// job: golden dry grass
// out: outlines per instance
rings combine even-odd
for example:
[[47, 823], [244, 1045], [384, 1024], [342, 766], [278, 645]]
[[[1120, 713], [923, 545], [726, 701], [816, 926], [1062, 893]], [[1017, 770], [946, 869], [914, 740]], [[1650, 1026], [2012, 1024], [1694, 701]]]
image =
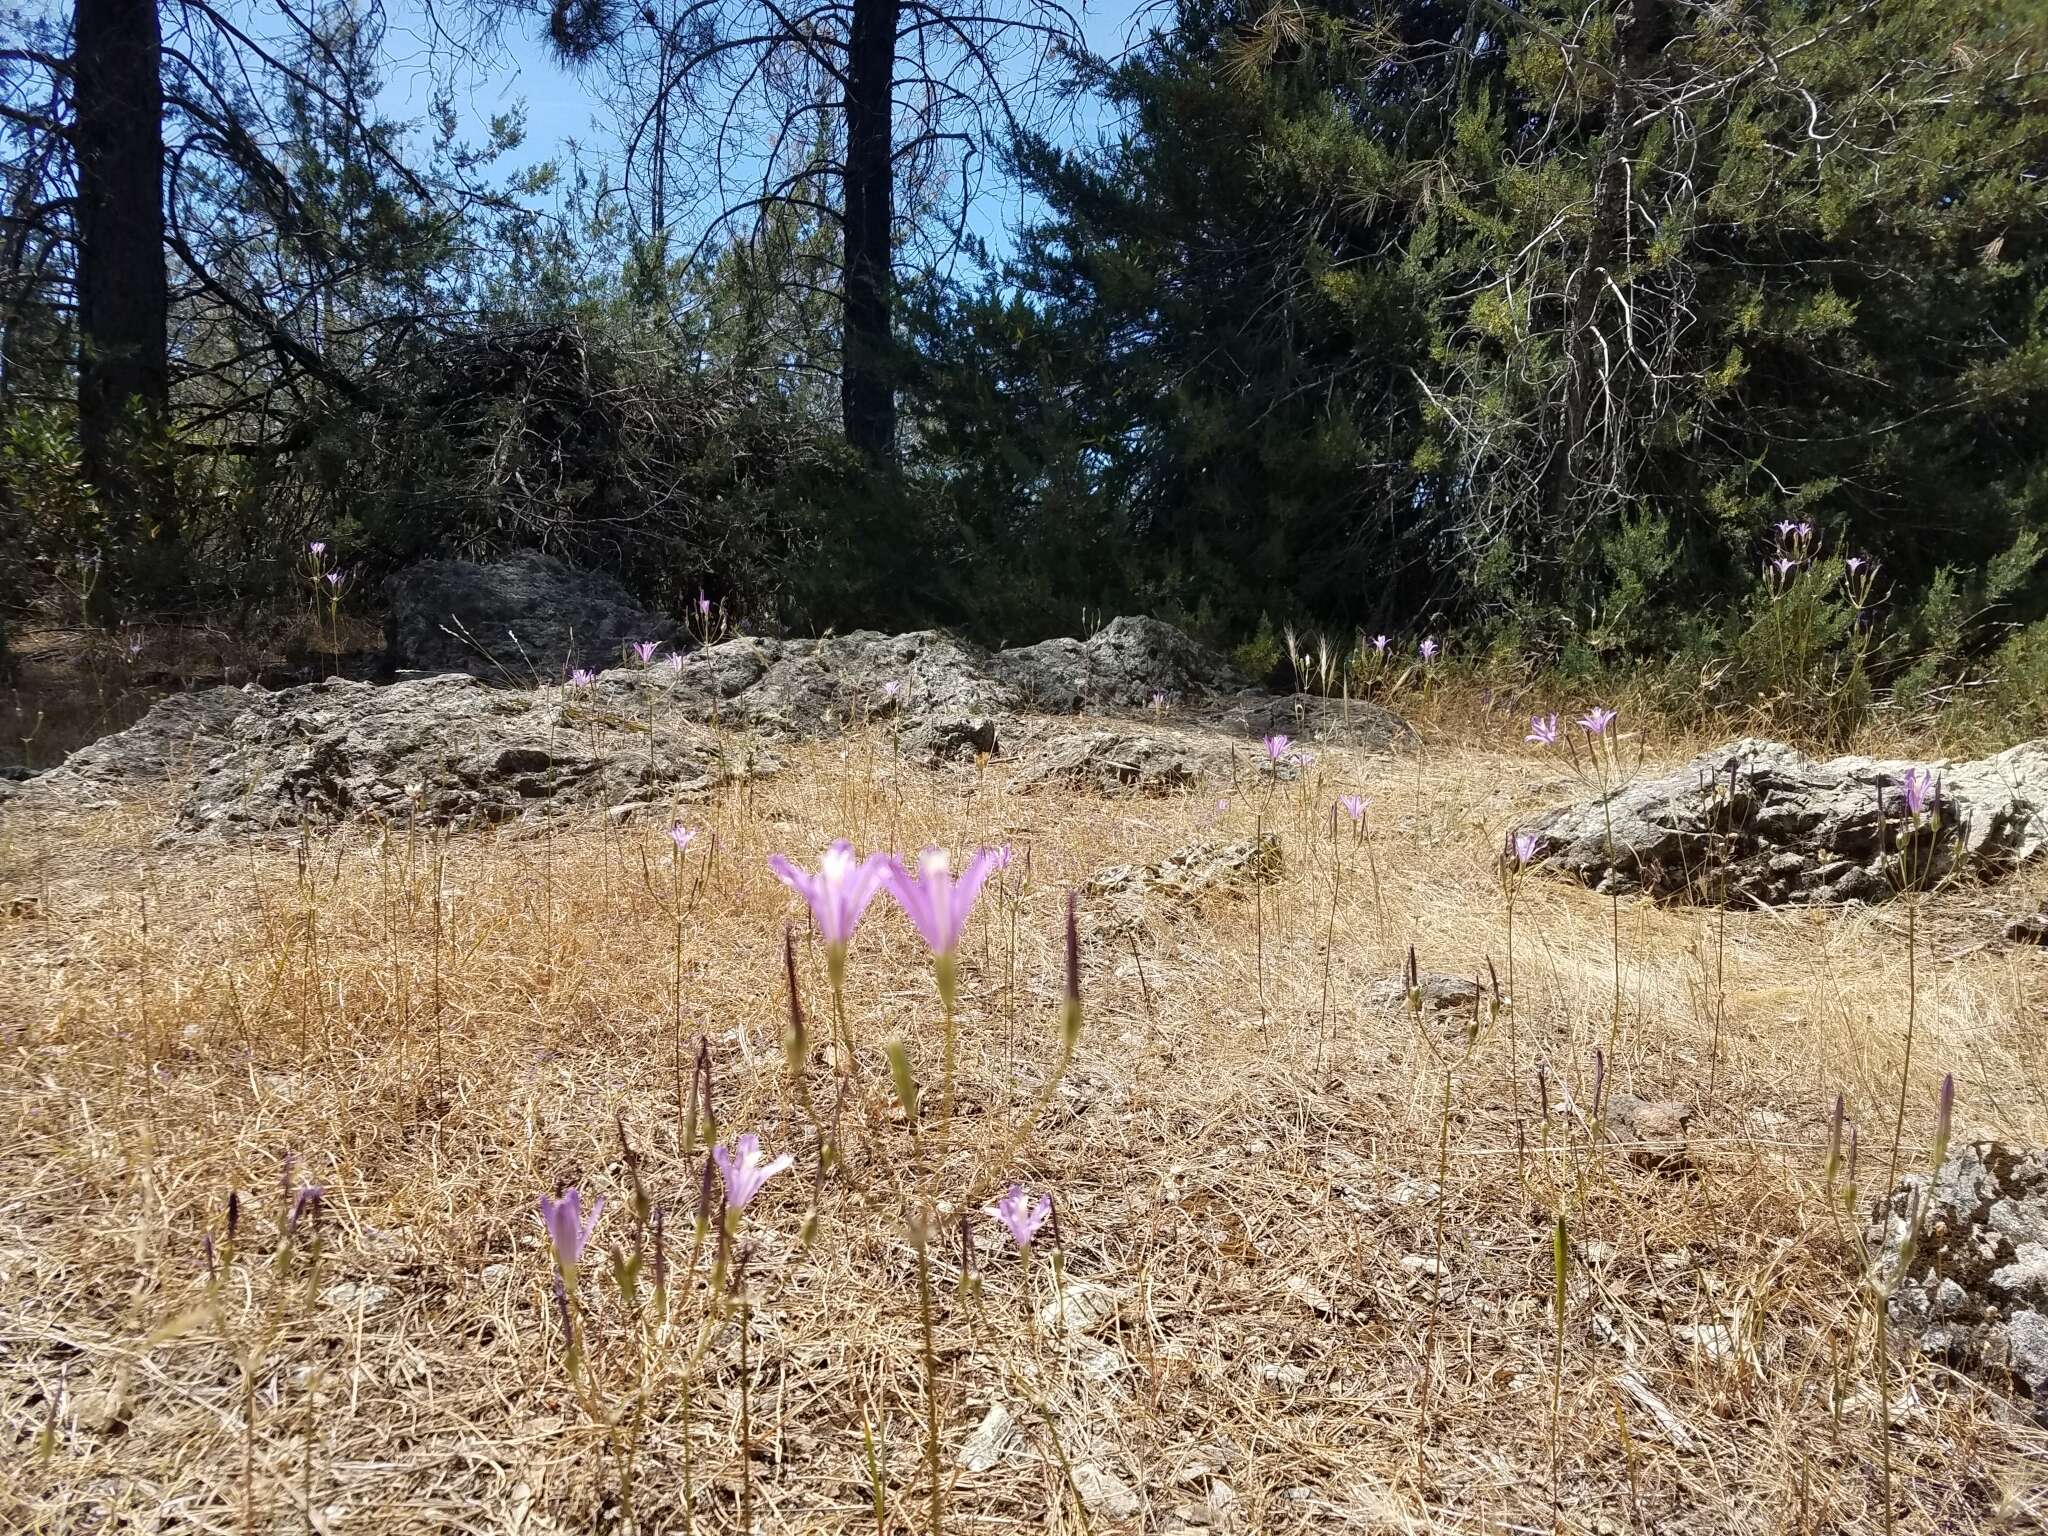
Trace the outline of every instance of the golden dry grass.
[[[979, 1227], [980, 1304], [958, 1296], [956, 1242], [935, 1245], [948, 1530], [1883, 1531], [1873, 1340], [1847, 1243], [1820, 1190], [1827, 1105], [1842, 1090], [1863, 1133], [1863, 1184], [1881, 1184], [1907, 1011], [1900, 911], [1731, 914], [1716, 1064], [1714, 914], [1622, 903], [1622, 1013], [1613, 1020], [1608, 903], [1532, 878], [1516, 914], [1515, 1082], [1505, 1018], [1464, 1059], [1461, 1025], [1431, 1030], [1367, 997], [1413, 943], [1424, 968], [1466, 974], [1507, 961], [1493, 853], [1512, 818], [1564, 795], [1556, 764], [1449, 729], [1411, 758], [1323, 753], [1313, 789], [1161, 801], [1011, 795], [1002, 773], [899, 771], [884, 736], [792, 750], [784, 773], [680, 811], [700, 828], [683, 931], [682, 1038], [710, 1040], [721, 1124], [815, 1161], [783, 1067], [782, 930], [801, 914], [762, 861], [849, 834], [863, 849], [1008, 842], [1032, 850], [1030, 887], [982, 902], [965, 952], [959, 1133], [943, 1167], [887, 1114], [845, 1121], [860, 1181], [825, 1184], [815, 1243], [801, 1246], [809, 1173], [777, 1179], [748, 1214], [753, 1517], [761, 1532], [877, 1530], [861, 1423], [876, 1427], [888, 1532], [925, 1528], [922, 1337], [905, 1209], [1014, 1177], [1058, 1195], [1066, 1286], [1107, 1286], [1119, 1311], [1079, 1337], [1026, 1324], [1054, 1283]], [[621, 1529], [622, 1431], [599, 1424], [566, 1381], [535, 1197], [567, 1182], [610, 1200], [599, 1241], [627, 1237], [621, 1124], [683, 1249], [698, 1177], [680, 1158], [671, 886], [662, 826], [592, 818], [443, 839], [352, 828], [293, 847], [155, 848], [162, 813], [141, 807], [59, 828], [0, 822], [0, 894], [37, 898], [0, 927], [0, 1395], [10, 1447], [0, 1521], [20, 1531], [579, 1531]], [[1904, 1141], [1922, 1156], [1940, 1072], [1957, 1074], [1959, 1137], [2048, 1135], [2048, 1042], [2039, 954], [1977, 943], [1990, 893], [1961, 890], [1928, 903]], [[1892, 1375], [1894, 1519], [1898, 1531], [2037, 1530], [2048, 1503], [2048, 1440], [1998, 1393], [1902, 1355]], [[1258, 815], [1284, 839], [1280, 884], [1084, 928], [1085, 1033], [1076, 1061], [1012, 1167], [991, 1166], [1056, 1056], [1062, 892], [1099, 868], [1250, 830]], [[644, 1391], [631, 1478], [639, 1530], [684, 1530], [682, 1369], [706, 1296], [679, 1284], [643, 1367], [619, 1295], [586, 1276], [598, 1410], [617, 1417]], [[854, 943], [849, 1005], [878, 1100], [884, 1041], [903, 1037], [934, 1086], [940, 1031], [930, 969], [907, 922], [881, 901]], [[1648, 1171], [1533, 1100], [1533, 1061], [1581, 1099], [1612, 1031], [1611, 1091], [1695, 1102], [1691, 1177]], [[689, 1415], [697, 1529], [738, 1528], [740, 1327], [714, 1329]], [[273, 1265], [284, 1157], [327, 1192], [319, 1270]], [[1369, 794], [1379, 883], [1321, 818], [1344, 788]], [[202, 1246], [237, 1189], [247, 1209], [237, 1255], [209, 1307]], [[1553, 1420], [1552, 1217], [1564, 1210], [1574, 1250]], [[993, 1467], [963, 1470], [961, 1450], [995, 1404], [1017, 1417]], [[811, 1016], [830, 1016], [821, 955], [800, 948]], [[1995, 898], [2008, 908], [2048, 892], [2033, 872]], [[1121, 1514], [1103, 1472], [1137, 1495]]]

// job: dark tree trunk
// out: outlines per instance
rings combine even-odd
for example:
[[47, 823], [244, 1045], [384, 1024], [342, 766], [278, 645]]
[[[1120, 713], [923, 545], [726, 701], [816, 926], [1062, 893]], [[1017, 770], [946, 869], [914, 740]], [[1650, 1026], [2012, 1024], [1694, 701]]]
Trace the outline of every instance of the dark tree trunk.
[[[132, 578], [159, 569], [176, 527], [158, 443], [168, 410], [167, 312], [168, 292], [164, 245], [161, 35], [156, 0], [76, 0], [74, 13], [78, 247], [77, 288], [81, 353], [77, 391], [84, 472], [99, 496], [117, 570]], [[142, 547], [153, 539], [160, 544], [154, 553]]]
[[873, 464], [893, 464], [896, 420], [892, 368], [893, 83], [900, 0], [854, 0], [848, 61], [846, 100], [847, 135], [844, 186], [842, 385], [843, 424], [849, 442]]

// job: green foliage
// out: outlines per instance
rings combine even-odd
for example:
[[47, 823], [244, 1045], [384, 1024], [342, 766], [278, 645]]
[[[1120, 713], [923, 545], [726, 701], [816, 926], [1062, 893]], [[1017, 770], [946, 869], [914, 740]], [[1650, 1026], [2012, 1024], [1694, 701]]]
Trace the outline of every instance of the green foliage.
[[1261, 681], [1268, 680], [1279, 672], [1284, 654], [1269, 614], [1261, 612], [1258, 627], [1251, 637], [1233, 650], [1232, 657], [1238, 667], [1247, 677]]
[[[364, 580], [425, 554], [539, 546], [613, 571], [662, 604], [709, 590], [762, 620], [806, 627], [947, 625], [998, 644], [1076, 631], [1084, 614], [1144, 609], [1228, 646], [1255, 676], [1281, 674], [1272, 613], [1330, 633], [1456, 634], [1457, 652], [1607, 681], [1634, 674], [1678, 709], [1739, 708], [1839, 737], [1880, 702], [1916, 709], [1963, 695], [2033, 709], [2048, 608], [2048, 183], [2039, 172], [2048, 96], [2037, 7], [1928, 0], [1757, 9], [1657, 0], [1475, 11], [1421, 0], [1179, 0], [1139, 47], [1076, 67], [1116, 132], [1080, 145], [1024, 136], [1010, 165], [1041, 214], [999, 270], [906, 272], [900, 287], [902, 470], [867, 469], [840, 442], [833, 132], [784, 145], [785, 197], [702, 253], [646, 230], [608, 184], [541, 170], [484, 194], [477, 173], [518, 136], [513, 122], [466, 148], [445, 109], [412, 128], [377, 119], [379, 35], [357, 12], [324, 12], [287, 85], [253, 83], [215, 104], [229, 126], [178, 170], [181, 290], [174, 436], [193, 601], [217, 604], [278, 589], [304, 538], [325, 535]], [[17, 607], [100, 533], [75, 461], [60, 229], [8, 280], [0, 395], [0, 534], [22, 550], [0, 608]], [[12, 204], [37, 201], [26, 153], [0, 165]], [[1783, 573], [1781, 523], [1812, 524]]]

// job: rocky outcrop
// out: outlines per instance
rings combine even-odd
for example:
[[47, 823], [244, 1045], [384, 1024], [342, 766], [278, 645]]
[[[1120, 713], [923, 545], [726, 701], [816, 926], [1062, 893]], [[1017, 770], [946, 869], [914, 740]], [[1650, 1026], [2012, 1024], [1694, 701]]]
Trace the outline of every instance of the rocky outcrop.
[[[1889, 1288], [1888, 1317], [1893, 1327], [1929, 1356], [1993, 1382], [2008, 1383], [2033, 1400], [2035, 1415], [2048, 1423], [2048, 1150], [1982, 1142], [1955, 1152], [1931, 1180], [1924, 1173], [1905, 1176], [1871, 1222], [1866, 1237], [1878, 1260], [1876, 1281]], [[1916, 1198], [1922, 1203], [1917, 1238], [1902, 1274], [1897, 1259]]]
[[[786, 640], [747, 636], [536, 687], [497, 687], [462, 667], [380, 686], [338, 679], [275, 691], [220, 688], [164, 700], [135, 728], [111, 736], [29, 783], [1, 787], [11, 802], [63, 811], [168, 786], [186, 832], [269, 830], [354, 817], [417, 818], [444, 824], [504, 819], [557, 803], [628, 807], [689, 793], [773, 761], [754, 738], [814, 739], [866, 724], [880, 727], [907, 761], [932, 767], [1024, 751], [1014, 787], [1058, 786], [1109, 793], [1178, 793], [1230, 775], [1233, 745], [1216, 728], [1249, 706], [1229, 665], [1163, 624], [1122, 618], [1086, 642], [1055, 642], [994, 655], [935, 631]], [[1017, 717], [1050, 708], [1154, 714], [1147, 727], [1072, 729]], [[580, 651], [593, 634], [647, 636], [652, 627], [614, 607], [611, 629], [565, 624], [558, 638]], [[433, 600], [422, 598], [393, 623], [418, 630]], [[568, 571], [534, 556], [524, 567]], [[534, 630], [520, 637], [536, 660]]]
[[[259, 831], [365, 817], [447, 824], [503, 821], [549, 806], [655, 804], [705, 791], [739, 769], [706, 732], [624, 709], [596, 690], [505, 691], [453, 674], [379, 687], [341, 681], [253, 697], [233, 725], [234, 744], [207, 764], [180, 806], [179, 823], [186, 831]], [[770, 766], [757, 756], [751, 772]]]
[[702, 791], [735, 774], [768, 771], [776, 759], [755, 749], [726, 749], [700, 728], [681, 722], [624, 710], [594, 690], [501, 691], [458, 673], [380, 685], [338, 680], [275, 692], [220, 689], [161, 702], [137, 727], [110, 737], [15, 790], [15, 808], [72, 811], [167, 781], [176, 788], [176, 825], [184, 834], [266, 832], [361, 818], [445, 825], [503, 821], [555, 806], [651, 807]]
[[[1777, 904], [1885, 899], [1907, 883], [1924, 887], [1955, 873], [1994, 877], [2038, 856], [2048, 844], [2048, 742], [2029, 742], [1982, 760], [1928, 764], [1854, 757], [1817, 761], [1775, 741], [1746, 739], [1697, 757], [1675, 772], [1632, 781], [1549, 813], [1523, 829], [1537, 838], [1533, 862], [1604, 891], [1633, 891], [1707, 902]], [[1899, 788], [1909, 768], [1930, 769], [1939, 777], [1942, 813], [1936, 830], [1912, 830]]]
[[253, 691], [218, 687], [162, 697], [134, 724], [75, 751], [59, 765], [16, 783], [0, 785], [0, 803], [17, 799], [26, 804], [62, 805], [77, 809], [109, 805], [195, 773], [231, 742], [233, 723], [245, 707]]
[[402, 572], [388, 583], [387, 643], [396, 666], [427, 672], [462, 672], [513, 685], [559, 681], [574, 667], [597, 669], [617, 664], [634, 642], [673, 640], [676, 626], [640, 606], [614, 577], [571, 565], [539, 552], [525, 551], [486, 564], [456, 559], [422, 561]]
[[1380, 750], [1412, 744], [1419, 739], [1412, 727], [1392, 712], [1368, 701], [1335, 699], [1313, 693], [1268, 697], [1258, 696], [1242, 699], [1226, 710], [1220, 722], [1236, 733], [1257, 739], [1282, 733], [1302, 742]]
[[1157, 795], [1195, 789], [1206, 779], [1228, 771], [1225, 754], [1174, 735], [1101, 729], [1074, 733], [1049, 740], [1041, 754], [1013, 779], [1011, 788], [1025, 792], [1051, 787]]
[[1160, 705], [1174, 709], [1244, 693], [1251, 686], [1223, 657], [1203, 647], [1172, 626], [1148, 617], [1117, 617], [1085, 641], [1063, 638], [1003, 651], [990, 658], [990, 672], [1015, 692], [1021, 706], [1049, 713], [1078, 713], [1084, 710], [1131, 710]]
[[1272, 884], [1280, 878], [1284, 864], [1279, 836], [1264, 832], [1255, 839], [1216, 839], [1195, 843], [1154, 864], [1108, 866], [1090, 878], [1087, 888], [1091, 897], [1138, 898], [1158, 893], [1181, 901], [1192, 901], [1222, 889], [1245, 889], [1254, 884]]

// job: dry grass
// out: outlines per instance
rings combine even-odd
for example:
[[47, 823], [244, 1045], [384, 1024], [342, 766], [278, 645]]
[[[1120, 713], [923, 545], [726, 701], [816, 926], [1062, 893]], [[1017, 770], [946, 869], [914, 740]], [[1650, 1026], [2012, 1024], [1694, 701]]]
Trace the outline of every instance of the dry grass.
[[[948, 1529], [1083, 1529], [1060, 1459], [1137, 1491], [1141, 1512], [1088, 1514], [1092, 1530], [1882, 1531], [1873, 1344], [1842, 1230], [1820, 1193], [1826, 1106], [1843, 1089], [1863, 1130], [1865, 1186], [1881, 1181], [1907, 1008], [1900, 913], [1739, 913], [1726, 922], [1726, 1016], [1715, 1066], [1713, 915], [1622, 905], [1622, 1017], [1614, 1030], [1606, 901], [1532, 878], [1516, 913], [1518, 1087], [1504, 1018], [1475, 1047], [1366, 998], [1413, 943], [1425, 968], [1468, 974], [1506, 959], [1493, 853], [1509, 820], [1560, 795], [1554, 764], [1447, 732], [1415, 759], [1323, 754], [1315, 789], [1164, 802], [1009, 795], [1001, 773], [899, 773], [882, 738], [795, 750], [786, 773], [681, 812], [709, 833], [689, 855], [681, 1037], [711, 1041], [721, 1122], [814, 1161], [782, 1065], [781, 929], [799, 914], [762, 860], [848, 834], [863, 848], [1008, 841], [1033, 852], [1030, 888], [982, 903], [966, 951], [960, 1134], [943, 1169], [889, 1116], [847, 1118], [861, 1186], [825, 1185], [816, 1243], [800, 1247], [809, 1176], [776, 1180], [749, 1214], [754, 1517], [760, 1531], [876, 1530], [861, 1424], [878, 1426], [889, 1532], [925, 1526], [917, 1276], [902, 1211], [1013, 1176], [1058, 1194], [1066, 1283], [1109, 1286], [1122, 1305], [1109, 1327], [1077, 1338], [1026, 1326], [1053, 1282], [980, 1231], [981, 1304], [956, 1296], [957, 1250], [938, 1248]], [[160, 817], [145, 808], [60, 829], [0, 822], [0, 895], [35, 894], [36, 913], [1, 922], [0, 1400], [11, 1445], [0, 1519], [15, 1530], [581, 1531], [620, 1528], [620, 1457], [566, 1382], [534, 1198], [571, 1181], [611, 1199], [600, 1240], [626, 1235], [621, 1123], [681, 1236], [697, 1182], [680, 1155], [668, 846], [659, 825], [580, 822], [442, 840], [352, 829], [293, 848], [155, 849]], [[1958, 1075], [1958, 1136], [2048, 1137], [2048, 1042], [2039, 956], [1974, 943], [1982, 892], [1931, 902], [1905, 1141], [1924, 1148], [1939, 1073]], [[1898, 1531], [2036, 1530], [2048, 1505], [2048, 1441], [1994, 1392], [1902, 1358], [1891, 1390]], [[1087, 930], [1083, 1048], [1014, 1169], [988, 1165], [1056, 1056], [1061, 893], [1105, 864], [1159, 856], [1260, 815], [1282, 832], [1288, 871], [1277, 887]], [[681, 1363], [705, 1298], [680, 1286], [643, 1374], [618, 1294], [591, 1281], [593, 1366], [608, 1413], [647, 1392], [633, 1476], [639, 1529], [683, 1530]], [[878, 903], [854, 946], [849, 1003], [871, 1085], [898, 1035], [935, 1083], [939, 1018], [929, 967], [902, 917]], [[1697, 1102], [1690, 1177], [1646, 1171], [1533, 1100], [1531, 1063], [1580, 1097], [1613, 1030], [1610, 1090]], [[691, 1424], [698, 1529], [737, 1528], [739, 1326], [725, 1325], [698, 1370]], [[285, 1158], [328, 1193], [319, 1273], [272, 1268]], [[1381, 890], [1321, 819], [1334, 792], [1370, 794]], [[1554, 1424], [1551, 1219], [1562, 1208], [1575, 1246]], [[246, 1202], [240, 1251], [208, 1312], [202, 1234], [220, 1235], [229, 1190]], [[1016, 1410], [1017, 1430], [992, 1469], [963, 1471], [958, 1453], [994, 1403]], [[800, 951], [811, 1014], [829, 1014], [821, 954]], [[1442, 1050], [1452, 1066], [1448, 1136], [1441, 1142]], [[2048, 894], [2033, 873], [2002, 904]]]

